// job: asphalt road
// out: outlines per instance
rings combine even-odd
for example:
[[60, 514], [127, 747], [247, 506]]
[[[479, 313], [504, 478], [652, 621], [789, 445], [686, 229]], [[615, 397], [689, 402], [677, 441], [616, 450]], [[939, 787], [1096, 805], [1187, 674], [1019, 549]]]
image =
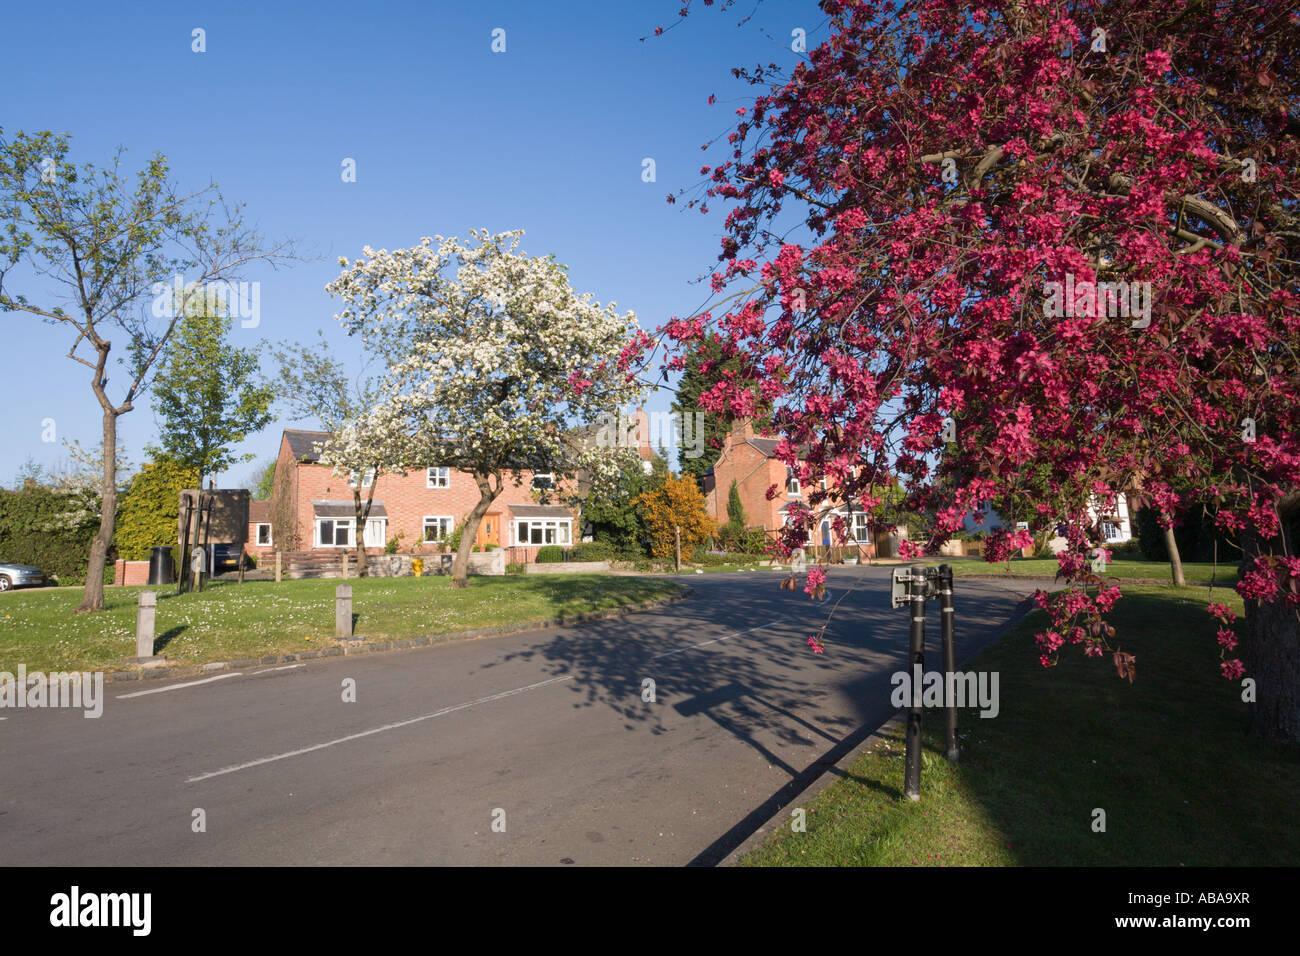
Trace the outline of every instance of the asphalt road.
[[[888, 608], [889, 568], [832, 568], [825, 604], [778, 589], [779, 572], [685, 576], [696, 593], [683, 602], [609, 621], [413, 650], [245, 670], [214, 680], [106, 684], [103, 717], [85, 720], [80, 711], [5, 709], [0, 735], [0, 865], [430, 865], [677, 865], [717, 863], [777, 809], [784, 797], [808, 784], [891, 715], [889, 675], [906, 664], [908, 612]], [[957, 579], [958, 661], [967, 660], [1001, 630], [1036, 584]], [[837, 600], [823, 655], [814, 655], [804, 644]], [[937, 607], [927, 634], [927, 668], [939, 666]], [[646, 678], [655, 681], [655, 702], [642, 700]], [[343, 701], [345, 680], [355, 680], [355, 702]]]

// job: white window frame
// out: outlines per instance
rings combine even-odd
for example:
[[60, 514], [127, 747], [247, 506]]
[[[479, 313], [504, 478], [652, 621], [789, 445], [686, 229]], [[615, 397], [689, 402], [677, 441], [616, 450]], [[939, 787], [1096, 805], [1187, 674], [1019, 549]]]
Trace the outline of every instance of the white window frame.
[[[257, 522], [255, 525], [255, 546], [262, 547], [268, 547], [273, 546], [273, 526], [271, 522]], [[266, 540], [262, 541], [261, 539], [263, 527], [266, 529]]]
[[450, 469], [447, 467], [433, 466], [426, 469], [426, 489], [445, 489], [449, 488], [450, 482]]
[[[573, 541], [572, 530], [572, 518], [522, 518], [515, 520], [512, 538], [517, 546], [539, 546], [550, 545], [571, 546]], [[540, 540], [532, 541], [533, 526], [535, 526]]]
[[[535, 473], [532, 477], [530, 484], [530, 488], [535, 491], [550, 490], [554, 490], [556, 487], [555, 475], [552, 471], [551, 473]], [[550, 483], [544, 488], [539, 488], [536, 482], [540, 479], [545, 479]]]
[[[363, 533], [363, 540], [366, 548], [372, 547], [381, 548], [385, 547], [387, 542], [387, 525], [388, 521], [386, 516], [372, 516], [367, 518], [366, 527]], [[371, 536], [370, 532], [372, 523], [380, 525], [379, 540], [377, 543], [370, 541]]]
[[[376, 470], [372, 468], [366, 470], [361, 477], [361, 488], [370, 488], [374, 483], [376, 474]], [[353, 488], [357, 488], [357, 471], [349, 472], [347, 479], [347, 485]]]
[[[355, 517], [347, 518], [316, 517], [314, 525], [314, 535], [315, 547], [322, 548], [347, 548], [352, 547], [355, 541]], [[336, 540], [329, 543], [323, 543], [321, 536], [321, 524], [326, 521], [331, 522], [333, 526], [332, 538], [337, 540], [337, 525], [346, 525], [349, 531], [347, 543], [338, 544]]]
[[852, 537], [856, 544], [870, 544], [870, 539], [869, 514], [865, 512], [854, 512], [852, 520]]
[[[454, 516], [448, 515], [428, 515], [423, 517], [422, 524], [422, 541], [427, 543], [444, 542], [454, 531], [456, 526]], [[431, 522], [438, 522], [437, 527], [441, 530], [441, 534], [431, 539], [428, 535]]]
[[801, 497], [801, 486], [797, 474], [797, 470], [792, 466], [787, 466], [786, 491], [787, 498], [797, 498]]

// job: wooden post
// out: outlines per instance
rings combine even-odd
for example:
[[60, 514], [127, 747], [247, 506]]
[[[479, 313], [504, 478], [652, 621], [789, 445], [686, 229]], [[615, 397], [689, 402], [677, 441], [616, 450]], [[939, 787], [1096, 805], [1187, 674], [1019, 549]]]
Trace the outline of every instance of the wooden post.
[[675, 559], [676, 571], [680, 573], [681, 567], [681, 551], [680, 526], [675, 526], [675, 533], [676, 542], [675, 549]]
[[345, 550], [342, 556], [342, 576], [345, 580], [349, 578], [349, 562], [350, 564], [349, 556]]
[[152, 657], [154, 653], [154, 646], [156, 611], [156, 593], [152, 591], [144, 591], [139, 594], [138, 605], [136, 640], [136, 655], [141, 658]]
[[282, 551], [276, 549], [275, 556], [275, 582], [278, 583], [282, 581]]
[[348, 585], [338, 585], [336, 589], [336, 634], [339, 639], [352, 638], [352, 587]]

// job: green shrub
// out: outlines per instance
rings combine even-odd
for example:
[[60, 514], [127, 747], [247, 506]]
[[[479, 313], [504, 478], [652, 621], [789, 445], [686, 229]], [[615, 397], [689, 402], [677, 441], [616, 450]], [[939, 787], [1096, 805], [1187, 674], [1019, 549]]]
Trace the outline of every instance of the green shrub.
[[570, 561], [604, 561], [613, 559], [615, 555], [614, 549], [606, 542], [582, 542], [573, 547], [570, 554]]
[[[90, 544], [98, 528], [98, 516], [89, 514], [81, 514], [78, 496], [61, 493], [39, 484], [14, 491], [0, 490], [0, 560], [36, 566], [63, 585], [84, 585]], [[105, 581], [112, 584], [116, 544], [110, 548], [105, 569]]]
[[506, 574], [524, 574], [525, 565], [521, 563], [507, 563], [506, 568]]
[[441, 543], [452, 553], [457, 553], [461, 542], [463, 527], [458, 525]]
[[141, 471], [132, 478], [127, 491], [122, 497], [114, 539], [120, 558], [127, 560], [144, 560], [149, 558], [153, 547], [175, 544], [178, 534], [179, 497], [182, 490], [197, 487], [199, 476], [196, 468], [168, 459], [144, 464]]
[[539, 548], [536, 558], [536, 563], [562, 563], [564, 559], [563, 549], [557, 545], [546, 545]]
[[388, 541], [385, 547], [385, 554], [395, 554], [399, 553], [404, 534], [403, 532], [398, 532], [395, 536]]

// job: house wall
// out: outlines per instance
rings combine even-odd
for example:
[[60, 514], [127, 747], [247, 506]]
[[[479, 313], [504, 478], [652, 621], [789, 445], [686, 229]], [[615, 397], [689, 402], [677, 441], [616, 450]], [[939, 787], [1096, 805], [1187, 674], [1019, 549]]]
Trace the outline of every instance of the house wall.
[[[287, 441], [282, 439], [271, 509], [274, 547], [249, 549], [261, 557], [271, 555], [274, 550], [335, 550], [333, 546], [316, 547], [314, 500], [352, 501], [354, 491], [345, 477], [335, 473], [331, 466], [294, 460]], [[455, 529], [461, 526], [480, 499], [480, 491], [472, 474], [450, 468], [447, 488], [428, 488], [425, 468], [399, 474], [380, 474], [375, 482], [373, 501], [383, 503], [386, 514], [385, 544], [399, 533], [403, 535], [400, 551], [409, 551], [423, 540], [425, 517], [450, 516]], [[481, 522], [477, 544], [492, 541], [506, 548], [514, 541], [514, 528], [508, 505], [538, 503], [531, 489], [532, 471], [522, 471], [518, 485], [509, 476]], [[536, 556], [537, 546], [514, 548], [512, 560], [530, 560]], [[575, 525], [570, 546], [576, 542], [580, 531]], [[492, 535], [486, 534], [487, 521], [492, 520]], [[371, 489], [362, 488], [363, 504]], [[250, 525], [250, 540], [256, 540]]]
[[[705, 498], [709, 512], [721, 525], [728, 520], [727, 508], [732, 480], [737, 482], [737, 488], [748, 526], [776, 530], [784, 525], [779, 509], [789, 500], [784, 491], [786, 467], [782, 462], [766, 458], [759, 450], [743, 442], [738, 444], [730, 442], [714, 466], [714, 483]], [[765, 495], [771, 484], [777, 484], [781, 492], [769, 501]]]

